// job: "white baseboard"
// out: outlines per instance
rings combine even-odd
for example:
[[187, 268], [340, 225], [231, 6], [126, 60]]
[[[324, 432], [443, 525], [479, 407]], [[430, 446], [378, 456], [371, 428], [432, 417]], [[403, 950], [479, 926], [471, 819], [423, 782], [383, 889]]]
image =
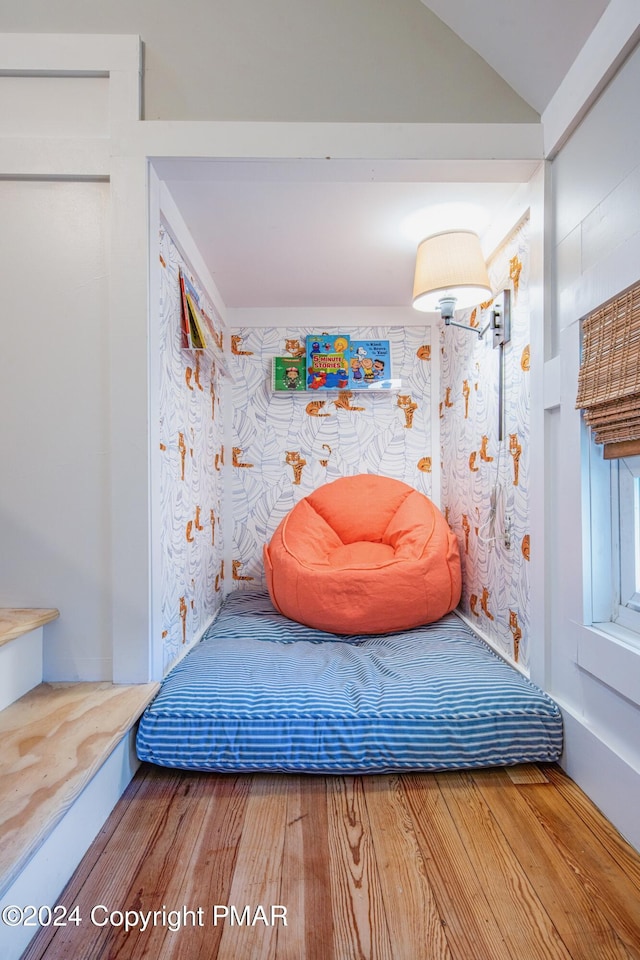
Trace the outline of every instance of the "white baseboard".
[[[135, 751], [135, 727], [118, 745], [108, 759], [9, 888], [0, 896], [0, 911], [6, 906], [53, 906], [139, 766]], [[0, 919], [0, 956], [5, 960], [18, 960], [37, 931], [37, 927], [8, 927]]]
[[565, 746], [560, 764], [566, 772], [590, 798], [629, 843], [640, 852], [640, 820], [638, 813], [640, 806], [640, 771], [618, 754], [566, 706], [559, 702], [564, 722]]

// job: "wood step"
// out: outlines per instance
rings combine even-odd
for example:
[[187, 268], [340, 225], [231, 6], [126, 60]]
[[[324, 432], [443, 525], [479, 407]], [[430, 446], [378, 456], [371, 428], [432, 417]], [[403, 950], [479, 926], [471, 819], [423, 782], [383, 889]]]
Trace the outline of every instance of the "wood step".
[[55, 608], [0, 608], [0, 646], [8, 643], [13, 640], [58, 618], [60, 612]]
[[0, 710], [3, 710], [43, 681], [43, 646], [45, 625], [58, 618], [60, 612], [54, 608], [0, 608]]
[[79, 682], [75, 683], [42, 683], [0, 712], [0, 740], [3, 746], [0, 761], [0, 894], [8, 888], [122, 739], [133, 726], [159, 688], [159, 684], [117, 685], [107, 682]]

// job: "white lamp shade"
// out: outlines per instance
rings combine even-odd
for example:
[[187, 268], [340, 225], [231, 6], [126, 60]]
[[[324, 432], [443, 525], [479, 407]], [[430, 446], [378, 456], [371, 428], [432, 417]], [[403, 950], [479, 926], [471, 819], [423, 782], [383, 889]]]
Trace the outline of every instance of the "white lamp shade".
[[443, 298], [456, 298], [456, 308], [463, 309], [482, 303], [492, 293], [487, 270], [478, 235], [472, 232], [460, 231], [437, 234], [427, 238], [419, 244], [417, 251], [413, 293], [413, 307], [421, 311], [436, 310], [438, 301]]

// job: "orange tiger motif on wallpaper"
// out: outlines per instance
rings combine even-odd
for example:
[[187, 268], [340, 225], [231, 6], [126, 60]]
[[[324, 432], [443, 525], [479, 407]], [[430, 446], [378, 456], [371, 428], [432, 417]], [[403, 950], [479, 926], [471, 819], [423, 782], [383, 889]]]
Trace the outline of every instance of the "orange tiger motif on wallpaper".
[[306, 466], [307, 462], [304, 458], [302, 458], [299, 452], [291, 451], [293, 452], [285, 451], [286, 455], [286, 464], [292, 466], [294, 475], [293, 484], [296, 485], [300, 485], [302, 477], [303, 466]]
[[239, 560], [232, 560], [232, 579], [235, 581], [252, 581], [255, 579], [252, 576], [240, 575], [239, 571], [241, 566], [243, 562]]
[[488, 603], [490, 595], [491, 595], [488, 589], [484, 586], [480, 602], [481, 608], [489, 620], [494, 620], [493, 614], [489, 611], [488, 607]]
[[519, 281], [523, 266], [523, 265], [516, 254], [509, 262], [509, 276], [513, 283], [514, 295], [514, 301], [517, 301], [519, 289]]
[[285, 339], [285, 352], [293, 357], [298, 358], [305, 356], [306, 352], [305, 346], [302, 345], [298, 339]]
[[462, 394], [464, 398], [464, 418], [468, 420], [469, 404], [469, 400], [470, 392], [469, 381], [465, 379], [463, 382], [462, 390]]
[[424, 457], [419, 460], [417, 464], [417, 468], [421, 471], [427, 473], [432, 473], [432, 457]]
[[[328, 455], [330, 456], [332, 452], [332, 448], [328, 444], [324, 443], [322, 445], [322, 449], [328, 451]], [[321, 458], [319, 461], [320, 465], [324, 467], [328, 467], [328, 458]]]
[[336, 409], [341, 409], [353, 411], [364, 411], [365, 407], [351, 405], [351, 400], [354, 395], [353, 391], [344, 390], [339, 392], [338, 399], [333, 401]]
[[465, 554], [468, 554], [469, 550], [469, 537], [471, 528], [467, 514], [462, 514], [462, 527], [464, 532], [465, 540]]
[[427, 361], [431, 359], [431, 345], [421, 345], [416, 352], [416, 354], [419, 359]]
[[186, 454], [187, 450], [186, 445], [184, 434], [181, 432], [179, 432], [178, 439], [178, 446], [180, 454], [181, 462], [181, 480], [184, 481], [185, 479], [185, 466]]
[[413, 426], [414, 413], [418, 408], [418, 404], [413, 401], [411, 395], [398, 395], [397, 400], [397, 406], [404, 412], [405, 418], [405, 429], [411, 429]]
[[519, 482], [519, 463], [522, 452], [522, 447], [518, 440], [518, 434], [509, 434], [509, 451], [513, 459], [514, 476], [513, 483], [514, 486], [518, 486]]
[[514, 651], [514, 659], [517, 664], [519, 657], [519, 652], [520, 642], [522, 638], [522, 631], [519, 625], [518, 619], [518, 615], [516, 611], [510, 610], [509, 613], [509, 627], [513, 635]]
[[487, 451], [488, 441], [489, 439], [487, 435], [483, 435], [482, 440], [480, 452], [480, 459], [486, 462], [491, 462], [494, 460], [493, 456], [489, 456]]
[[234, 467], [245, 468], [253, 468], [255, 464], [249, 463], [241, 462], [239, 458], [242, 453], [242, 447], [232, 447], [232, 463]]
[[184, 596], [181, 596], [179, 599], [180, 608], [179, 606], [179, 613], [182, 624], [182, 643], [185, 644], [186, 642], [186, 624], [188, 609]]
[[522, 556], [528, 561], [530, 560], [530, 534], [525, 534], [522, 540], [521, 547]]
[[200, 506], [196, 506], [194, 519], [187, 522], [185, 534], [187, 542], [193, 542], [195, 538], [194, 535], [194, 530], [198, 531], [202, 531], [204, 528], [201, 522], [201, 510]]
[[197, 351], [196, 355], [196, 359], [195, 368], [193, 374], [193, 378], [200, 391], [204, 391], [200, 381], [200, 355]]
[[253, 351], [241, 350], [239, 349], [242, 342], [244, 338], [240, 335], [232, 335], [231, 340], [231, 350], [233, 355], [240, 356], [248, 356], [253, 355]]
[[317, 400], [307, 403], [305, 410], [308, 416], [315, 417], [328, 417], [332, 415], [328, 412], [320, 412], [325, 405], [326, 401], [320, 400]]

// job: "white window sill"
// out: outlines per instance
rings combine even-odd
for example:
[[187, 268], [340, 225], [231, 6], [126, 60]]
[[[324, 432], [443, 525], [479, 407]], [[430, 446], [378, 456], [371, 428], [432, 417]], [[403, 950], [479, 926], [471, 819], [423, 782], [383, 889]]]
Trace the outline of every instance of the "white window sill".
[[636, 705], [640, 705], [640, 635], [615, 623], [602, 623], [589, 626], [582, 626], [577, 644], [576, 661], [580, 668], [618, 692]]

